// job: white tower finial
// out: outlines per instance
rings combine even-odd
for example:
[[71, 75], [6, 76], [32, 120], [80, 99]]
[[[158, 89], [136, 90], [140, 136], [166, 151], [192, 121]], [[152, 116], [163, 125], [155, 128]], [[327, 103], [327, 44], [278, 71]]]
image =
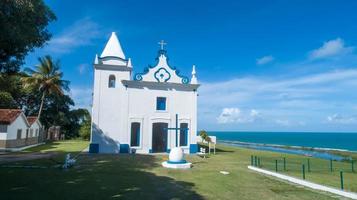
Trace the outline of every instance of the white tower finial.
[[132, 65], [131, 58], [128, 58], [127, 64], [127, 68], [128, 67], [132, 68]]
[[94, 64], [99, 64], [98, 54], [96, 54], [95, 57]]
[[198, 84], [197, 78], [196, 75], [195, 65], [193, 65], [192, 73], [191, 84]]
[[124, 59], [125, 59], [125, 56], [120, 44], [119, 40], [115, 32], [112, 32], [112, 33], [101, 55], [101, 57], [111, 57], [109, 56], [118, 57]]

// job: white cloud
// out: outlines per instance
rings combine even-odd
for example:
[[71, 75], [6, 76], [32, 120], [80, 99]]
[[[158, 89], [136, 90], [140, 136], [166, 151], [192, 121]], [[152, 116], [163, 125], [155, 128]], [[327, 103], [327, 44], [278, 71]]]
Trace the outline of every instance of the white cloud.
[[290, 126], [291, 124], [292, 123], [288, 120], [284, 119], [277, 119], [276, 118], [275, 123], [281, 126]]
[[267, 64], [273, 61], [274, 61], [275, 58], [273, 56], [269, 55], [267, 56], [265, 56], [257, 59], [256, 62], [257, 65], [262, 65]]
[[344, 41], [340, 38], [338, 38], [334, 40], [330, 40], [326, 42], [324, 42], [323, 46], [310, 52], [310, 55], [309, 55], [311, 59], [315, 59], [326, 58], [349, 53], [353, 51], [354, 47], [346, 47]]
[[99, 38], [101, 34], [100, 35], [100, 30], [99, 25], [88, 18], [84, 18], [75, 22], [75, 23], [68, 27], [63, 31], [59, 34], [54, 36], [49, 42], [49, 44], [45, 47], [44, 51], [49, 51], [55, 53], [62, 54], [71, 52], [75, 48], [82, 46], [93, 45], [93, 40]]
[[[271, 77], [263, 76], [239, 78], [230, 80], [212, 83], [203, 82], [199, 90], [199, 125], [205, 127], [217, 127], [233, 129], [242, 128], [246, 127], [250, 130], [256, 130], [260, 128], [263, 130], [277, 130], [271, 127], [286, 128], [299, 127], [307, 129], [323, 122], [322, 120], [331, 113], [343, 113], [347, 115], [356, 111], [355, 99], [357, 99], [357, 93], [354, 92], [357, 84], [357, 69], [351, 69], [347, 70], [332, 71], [310, 75], [287, 77]], [[253, 108], [260, 111], [259, 123], [246, 116], [255, 115], [254, 111], [238, 108]], [[239, 128], [233, 125], [240, 123]], [[224, 124], [224, 126], [219, 126], [216, 124]]]
[[335, 114], [331, 115], [327, 117], [327, 121], [330, 123], [343, 124], [357, 124], [357, 116], [343, 116], [339, 114]]
[[233, 107], [231, 108], [223, 108], [221, 113], [217, 119], [217, 122], [221, 124], [236, 123], [249, 123], [253, 122], [259, 118], [260, 117], [260, 113], [256, 110], [253, 109], [249, 111], [243, 112], [238, 108]]

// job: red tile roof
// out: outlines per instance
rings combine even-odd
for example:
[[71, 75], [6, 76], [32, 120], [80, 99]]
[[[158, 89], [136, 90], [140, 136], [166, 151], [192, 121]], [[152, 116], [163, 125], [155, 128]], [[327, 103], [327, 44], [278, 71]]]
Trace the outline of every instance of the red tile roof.
[[0, 123], [3, 124], [10, 124], [17, 119], [17, 118], [22, 112], [22, 110], [18, 109], [0, 109]]
[[37, 116], [29, 116], [28, 115], [27, 120], [30, 125], [30, 126], [37, 120]]

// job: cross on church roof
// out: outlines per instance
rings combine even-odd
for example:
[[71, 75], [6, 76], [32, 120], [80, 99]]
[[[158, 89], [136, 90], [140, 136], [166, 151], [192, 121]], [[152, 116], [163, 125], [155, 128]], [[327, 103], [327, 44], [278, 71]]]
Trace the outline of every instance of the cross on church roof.
[[160, 45], [162, 51], [163, 49], [164, 51], [164, 45], [166, 45], [168, 44], [163, 41], [165, 40], [161, 40], [158, 44]]

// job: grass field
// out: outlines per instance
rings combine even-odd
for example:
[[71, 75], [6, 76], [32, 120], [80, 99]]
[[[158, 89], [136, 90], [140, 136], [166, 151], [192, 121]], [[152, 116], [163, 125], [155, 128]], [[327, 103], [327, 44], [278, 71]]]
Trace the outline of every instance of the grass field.
[[[337, 199], [338, 197], [292, 185], [248, 170], [247, 167], [250, 163], [250, 155], [257, 155], [270, 157], [282, 155], [273, 153], [223, 146], [218, 146], [217, 154], [205, 159], [193, 155], [186, 158], [193, 163], [193, 168], [189, 170], [170, 170], [161, 167], [161, 162], [167, 159], [167, 155], [93, 155], [83, 154], [79, 156], [77, 164], [69, 170], [63, 170], [58, 168], [36, 169], [12, 168], [0, 168], [0, 189], [1, 199], [120, 199], [240, 199], [290, 199]], [[83, 149], [81, 140], [57, 143], [32, 149], [28, 151], [47, 151], [78, 152]], [[50, 166], [54, 164], [47, 159], [14, 163], [18, 165], [33, 165]], [[229, 171], [230, 175], [223, 175], [218, 172], [222, 170]], [[296, 157], [291, 155], [285, 155], [289, 157]]]
[[22, 150], [23, 153], [42, 152], [42, 153], [49, 152], [69, 153], [77, 153], [85, 149], [89, 144], [89, 142], [88, 141], [80, 140], [66, 140], [64, 141], [56, 141], [44, 144], [45, 145], [42, 145], [30, 148], [23, 151]]
[[[350, 161], [332, 161], [332, 172], [330, 166], [330, 161], [328, 160], [313, 158], [303, 156], [283, 154], [278, 154], [267, 152], [258, 152], [256, 156], [260, 157], [261, 163], [261, 168], [270, 169], [268, 170], [275, 171], [276, 169], [276, 160], [278, 160], [278, 172], [281, 173], [301, 178], [303, 177], [302, 167], [303, 163], [305, 167], [305, 178], [310, 181], [333, 187], [340, 188], [341, 184], [340, 179], [340, 171], [344, 172], [343, 173], [344, 190], [349, 191], [357, 192], [357, 162], [354, 162], [354, 171], [352, 171], [352, 165]], [[286, 157], [285, 161], [286, 170], [284, 170], [284, 166], [283, 157]], [[356, 156], [350, 153], [349, 156]], [[310, 171], [308, 167], [308, 166], [310, 166]]]

